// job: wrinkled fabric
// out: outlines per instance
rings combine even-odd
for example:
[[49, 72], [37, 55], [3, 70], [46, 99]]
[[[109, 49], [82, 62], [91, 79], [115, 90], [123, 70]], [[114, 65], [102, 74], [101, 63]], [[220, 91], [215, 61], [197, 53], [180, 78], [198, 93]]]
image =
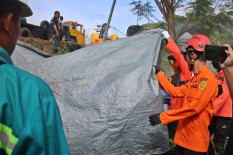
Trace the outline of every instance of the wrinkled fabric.
[[68, 54], [61, 55], [48, 58], [38, 57], [38, 53], [24, 48], [23, 46], [17, 46], [12, 58], [16, 66], [22, 68], [39, 76], [47, 82], [52, 90], [59, 106], [69, 147], [71, 154], [104, 155], [117, 155], [122, 154], [126, 155], [159, 154], [168, 151], [169, 147], [168, 135], [166, 126], [158, 125], [150, 126], [148, 117], [152, 114], [162, 112], [162, 99], [159, 93], [159, 87], [155, 74], [152, 70], [152, 66], [157, 64], [160, 49], [164, 47], [161, 34], [162, 29], [156, 29], [141, 34], [126, 38], [120, 39], [86, 47]]

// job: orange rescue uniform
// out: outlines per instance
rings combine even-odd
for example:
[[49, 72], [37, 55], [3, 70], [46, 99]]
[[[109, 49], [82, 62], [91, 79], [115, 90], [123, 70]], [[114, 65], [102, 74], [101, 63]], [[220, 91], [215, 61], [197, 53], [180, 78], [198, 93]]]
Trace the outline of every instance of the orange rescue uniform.
[[197, 73], [190, 79], [188, 83], [179, 87], [175, 87], [169, 82], [164, 74], [160, 71], [157, 75], [158, 80], [160, 84], [165, 90], [168, 94], [174, 97], [184, 97], [183, 108], [176, 110], [169, 110], [160, 114], [161, 123], [164, 125], [175, 121], [179, 121], [177, 129], [174, 140], [174, 143], [180, 146], [193, 151], [200, 152], [207, 152], [209, 144], [209, 134], [208, 127], [210, 124], [214, 110], [213, 109], [214, 103], [217, 96], [218, 90], [217, 81], [213, 74], [206, 65], [201, 67], [198, 73]]
[[[175, 73], [180, 72], [180, 81], [188, 81], [190, 78], [191, 80], [192, 72], [189, 71], [189, 68], [187, 63], [184, 58], [184, 57], [181, 53], [178, 47], [172, 39], [171, 42], [170, 40], [166, 46], [165, 46], [166, 48], [172, 55], [176, 60], [177, 64], [178, 64], [180, 69]], [[175, 110], [179, 109], [183, 107], [183, 97], [171, 97], [169, 108], [169, 110]]]
[[219, 85], [221, 85], [223, 90], [223, 92], [216, 100], [214, 106], [214, 116], [227, 117], [231, 118], [232, 116], [232, 99], [230, 95], [230, 94], [226, 81], [225, 76], [223, 71], [221, 70], [219, 73], [218, 71], [216, 76], [218, 84]]

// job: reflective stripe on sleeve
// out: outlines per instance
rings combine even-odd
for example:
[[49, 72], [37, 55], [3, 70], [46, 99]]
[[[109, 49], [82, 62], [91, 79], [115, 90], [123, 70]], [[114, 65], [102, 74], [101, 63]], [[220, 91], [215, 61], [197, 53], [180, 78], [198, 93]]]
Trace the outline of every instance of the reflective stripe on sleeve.
[[11, 154], [14, 148], [14, 147], [18, 140], [19, 139], [12, 134], [12, 129], [5, 125], [1, 123], [0, 124], [0, 148], [4, 150], [7, 154]]

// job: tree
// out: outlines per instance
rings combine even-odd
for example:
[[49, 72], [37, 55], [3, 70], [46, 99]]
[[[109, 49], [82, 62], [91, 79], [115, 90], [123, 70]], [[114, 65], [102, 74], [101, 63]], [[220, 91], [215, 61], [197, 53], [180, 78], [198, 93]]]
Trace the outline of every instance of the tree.
[[232, 21], [233, 17], [233, 6], [230, 0], [221, 0], [214, 1], [202, 0], [198, 0], [194, 3], [189, 3], [189, 7], [193, 11], [186, 14], [187, 19], [182, 29], [175, 38], [179, 38], [183, 33], [188, 31], [189, 32], [193, 34], [198, 33], [200, 33], [205, 35], [209, 37], [212, 43], [217, 44], [222, 44], [226, 41], [232, 40], [233, 36], [233, 32], [231, 28], [233, 23]]
[[175, 24], [174, 19], [175, 11], [179, 6], [180, 8], [180, 4], [181, 2], [182, 4], [183, 0], [154, 0], [160, 11], [163, 15], [167, 22], [168, 26], [168, 31], [172, 39], [175, 40]]
[[[206, 35], [210, 37], [215, 43], [220, 44], [219, 39], [223, 40], [223, 38], [229, 39], [232, 35], [232, 31], [230, 27], [232, 27], [233, 11], [233, 7], [232, 0], [198, 0], [194, 1], [174, 0], [154, 0], [160, 11], [163, 15], [166, 23], [167, 23], [167, 27], [168, 31], [172, 38], [175, 41], [186, 32], [190, 32], [192, 34], [201, 33]], [[184, 16], [179, 16], [175, 15], [175, 11], [179, 8], [182, 9], [187, 14]], [[142, 13], [143, 15], [143, 10]]]
[[142, 19], [142, 17], [141, 17], [143, 13], [142, 10], [143, 10], [142, 7], [141, 0], [136, 1], [132, 0], [134, 1], [130, 3], [130, 5], [134, 5], [135, 7], [129, 11], [135, 12], [133, 14], [135, 15], [136, 13], [137, 17], [137, 24], [138, 26], [138, 21]]
[[148, 2], [147, 0], [147, 2], [143, 4], [141, 0], [136, 0], [138, 1], [132, 0], [134, 1], [129, 4], [134, 6], [132, 10], [131, 8], [130, 11], [132, 11], [135, 16], [136, 13], [137, 17], [137, 24], [138, 26], [138, 21], [142, 19], [142, 15], [143, 16], [149, 20], [147, 21], [149, 21], [153, 22], [148, 18], [150, 17], [154, 17], [156, 19], [153, 15], [152, 12], [155, 11], [151, 5], [151, 2]]

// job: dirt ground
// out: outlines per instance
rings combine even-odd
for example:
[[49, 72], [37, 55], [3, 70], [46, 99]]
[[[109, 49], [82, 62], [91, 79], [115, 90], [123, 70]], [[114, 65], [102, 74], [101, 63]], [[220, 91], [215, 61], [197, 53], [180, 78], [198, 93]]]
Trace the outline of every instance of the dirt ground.
[[38, 38], [24, 37], [19, 37], [19, 40], [28, 44], [39, 49], [44, 52], [48, 54], [57, 55], [63, 54], [68, 52], [72, 52], [73, 51], [81, 48], [81, 46], [77, 44], [71, 42], [61, 41], [58, 48], [58, 52], [57, 54], [53, 54], [53, 43], [52, 41], [44, 40]]

